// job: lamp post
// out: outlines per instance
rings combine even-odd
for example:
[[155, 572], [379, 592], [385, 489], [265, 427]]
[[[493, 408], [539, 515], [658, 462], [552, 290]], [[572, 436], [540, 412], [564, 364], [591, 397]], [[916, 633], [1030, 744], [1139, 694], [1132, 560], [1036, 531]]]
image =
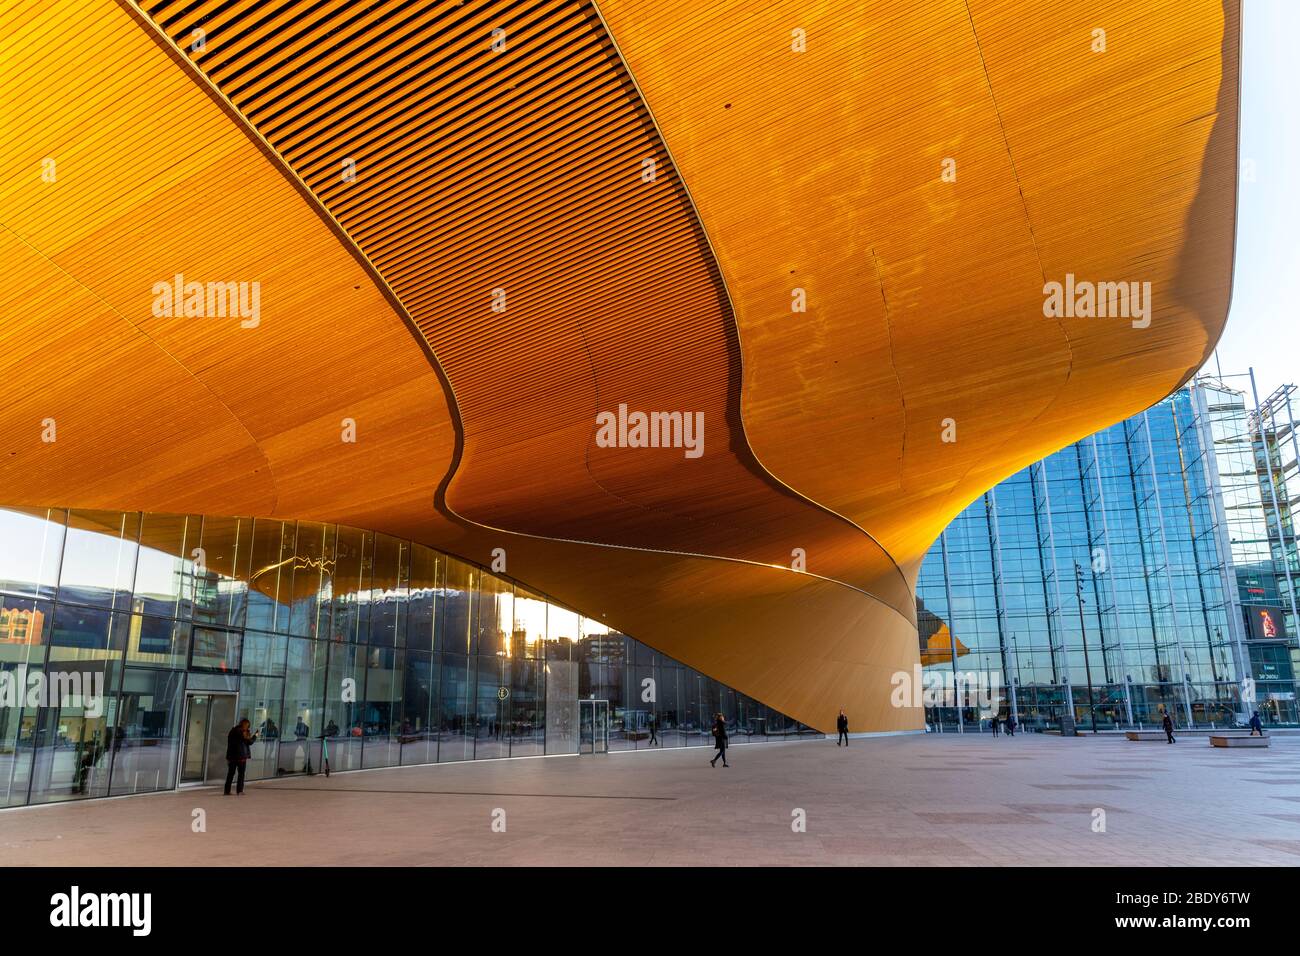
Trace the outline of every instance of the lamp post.
[[[1081, 565], [1076, 560], [1075, 564], [1076, 590], [1085, 664], [1085, 671], [1088, 684], [1088, 696], [1092, 733], [1097, 734], [1097, 727], [1095, 711], [1093, 683], [1091, 678], [1090, 661], [1087, 645], [1086, 629], [1083, 611], [1083, 577]], [[1074, 702], [1070, 701], [1071, 708]]]

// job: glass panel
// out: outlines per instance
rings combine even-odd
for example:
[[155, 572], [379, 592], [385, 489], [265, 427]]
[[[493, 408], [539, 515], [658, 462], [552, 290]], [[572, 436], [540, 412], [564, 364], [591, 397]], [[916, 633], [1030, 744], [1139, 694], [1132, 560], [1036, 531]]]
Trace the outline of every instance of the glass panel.
[[440, 650], [460, 654], [469, 653], [473, 612], [475, 603], [474, 594], [475, 575], [471, 566], [450, 557], [447, 563], [447, 580], [442, 592], [442, 619], [438, 637]]
[[[211, 698], [206, 727], [207, 733], [207, 754], [204, 781], [208, 783], [224, 783], [229, 764], [225, 757], [230, 732], [237, 724], [235, 712], [235, 698], [233, 694], [214, 694]], [[251, 768], [246, 767], [246, 775]]]
[[[521, 645], [522, 655], [530, 659], [541, 659], [547, 657], [547, 612], [548, 604], [543, 598], [518, 588], [513, 603], [514, 624], [512, 638], [512, 650]], [[568, 660], [567, 646], [564, 655], [555, 659]]]
[[180, 769], [180, 782], [185, 783], [197, 783], [202, 781], [205, 775], [208, 740], [208, 721], [210, 716], [211, 698], [207, 695], [189, 695], [185, 718], [184, 749]]
[[127, 620], [125, 614], [118, 619], [126, 619], [127, 632], [127, 663], [170, 669], [183, 669], [187, 667], [191, 626], [187, 623], [137, 614], [131, 614]]
[[60, 510], [41, 510], [28, 513], [13, 509], [0, 509], [0, 592], [52, 599], [55, 594], [65, 529], [66, 513]]
[[439, 553], [416, 543], [412, 550], [409, 594], [408, 647], [426, 651], [434, 648], [434, 625], [437, 618], [437, 590], [440, 586], [441, 558]]
[[[267, 519], [257, 519], [254, 523], [253, 532], [246, 626], [254, 630], [277, 631], [277, 609], [279, 605], [282, 583], [287, 596], [293, 572], [285, 572], [286, 559], [291, 559], [294, 526]], [[287, 618], [279, 623], [285, 631], [289, 627]], [[289, 554], [285, 553], [285, 537], [289, 537]]]
[[437, 666], [433, 655], [427, 651], [408, 650], [404, 667], [402, 697], [402, 720], [399, 730], [402, 764], [422, 764], [437, 762], [437, 728], [439, 716], [437, 706]]
[[365, 768], [396, 766], [400, 764], [400, 741], [401, 681], [404, 665], [404, 651], [400, 649], [373, 647], [366, 650], [368, 664], [366, 676], [363, 716], [364, 743], [363, 764]]
[[577, 752], [578, 742], [578, 665], [572, 662], [551, 660], [546, 663], [546, 706], [545, 751], [549, 754], [568, 754]]
[[45, 644], [49, 642], [53, 606], [48, 602], [0, 594], [0, 664], [15, 666], [22, 664], [43, 662]]
[[330, 582], [325, 563], [326, 529], [324, 525], [310, 522], [299, 522], [296, 531], [296, 542], [292, 564], [292, 589], [289, 595], [290, 610], [288, 630], [295, 635], [314, 637], [328, 630], [328, 604], [322, 607], [321, 592], [328, 593]]
[[335, 548], [335, 571], [331, 588], [332, 596], [331, 634], [335, 641], [365, 642], [368, 638], [369, 618], [369, 603], [361, 600], [369, 591], [370, 585], [373, 544], [369, 533], [339, 526]]
[[40, 696], [41, 705], [36, 718], [36, 752], [33, 768], [31, 804], [108, 795], [111, 759], [107, 703], [117, 692], [117, 681], [121, 668], [115, 661], [62, 662], [47, 668]]
[[284, 683], [281, 678], [243, 676], [240, 683], [239, 705], [235, 722], [248, 718], [253, 731], [257, 736], [251, 748], [251, 756], [246, 768], [246, 779], [262, 779], [275, 777], [281, 730], [280, 724]]
[[371, 610], [370, 644], [386, 647], [405, 645], [405, 615], [407, 596], [407, 580], [409, 573], [409, 548], [406, 543], [386, 535], [377, 535], [375, 539], [375, 555], [369, 599]]
[[30, 680], [33, 674], [41, 673], [54, 609], [49, 602], [0, 595], [0, 806], [25, 804], [33, 750], [31, 743], [36, 712], [24, 710]]
[[328, 674], [325, 685], [325, 734], [329, 739], [329, 758], [332, 771], [360, 769], [363, 731], [362, 720], [362, 697], [365, 685], [364, 649], [352, 644], [334, 643], [329, 646]]
[[684, 718], [684, 701], [680, 689], [682, 669], [675, 665], [664, 663], [657, 668], [657, 690], [659, 701], [657, 717], [658, 731], [657, 736], [665, 747], [679, 747], [687, 744], [682, 725]]
[[133, 610], [156, 616], [186, 619], [191, 616], [195, 581], [192, 563], [188, 559], [189, 549], [199, 547], [201, 519], [182, 515], [146, 515], [142, 516], [140, 547], [134, 587]]
[[543, 684], [543, 663], [530, 660], [513, 660], [509, 666], [509, 726], [511, 737], [510, 756], [536, 756], [544, 753], [545, 715], [545, 701]]
[[549, 604], [547, 615], [547, 658], [554, 660], [578, 660], [579, 658], [574, 648], [581, 636], [579, 614], [554, 604]]
[[196, 623], [242, 628], [245, 622], [253, 521], [249, 519], [205, 517], [202, 522], [202, 530], [198, 555], [191, 551], [188, 556], [193, 563], [194, 583], [194, 616]]
[[60, 604], [56, 606], [48, 656], [50, 663], [120, 659], [125, 648], [126, 636], [129, 632], [131, 616], [125, 614], [113, 615], [108, 610]]
[[439, 760], [443, 762], [473, 759], [473, 736], [469, 727], [472, 717], [468, 712], [472, 698], [468, 658], [464, 655], [446, 653], [442, 655], [440, 687], [440, 735]]
[[285, 674], [288, 637], [249, 631], [244, 633], [241, 663], [241, 673], [274, 676], [281, 676]]
[[120, 698], [112, 702], [108, 749], [112, 754], [110, 794], [117, 795], [167, 789], [175, 786], [183, 706], [183, 672], [144, 670], [129, 667], [125, 671]]
[[480, 656], [478, 660], [475, 726], [476, 738], [475, 759], [487, 759], [509, 756], [509, 691], [508, 662], [494, 656]]
[[481, 577], [478, 598], [477, 626], [478, 634], [478, 651], [481, 656], [491, 655], [500, 657], [525, 656], [522, 647], [517, 651], [512, 647], [514, 623], [513, 600], [514, 592], [511, 584], [485, 572]]
[[[34, 760], [38, 744], [43, 739], [38, 722], [40, 710], [35, 701], [29, 704], [29, 696], [25, 693], [14, 698], [12, 708], [6, 708], [6, 717], [16, 734], [11, 752], [0, 766], [5, 766], [6, 782], [4, 788], [9, 806], [27, 804], [32, 778]], [[44, 666], [39, 660], [35, 660], [24, 668], [8, 668], [0, 673], [0, 678], [18, 682], [10, 686], [28, 688], [32, 680], [44, 680]]]
[[134, 576], [140, 515], [133, 513], [86, 511], [72, 511], [70, 515], [60, 575], [59, 601], [108, 608], [128, 609]]
[[320, 767], [320, 738], [326, 727], [322, 709], [329, 644], [306, 639], [290, 638], [288, 643], [282, 727], [288, 728], [281, 738], [278, 767], [281, 772], [302, 773], [311, 768], [313, 772]]
[[583, 754], [589, 754], [595, 751], [594, 739], [595, 735], [595, 702], [588, 700], [579, 700], [579, 716], [578, 753]]
[[192, 635], [192, 652], [190, 665], [192, 669], [219, 671], [223, 673], [239, 673], [240, 667], [242, 636], [237, 632], [223, 631], [195, 626]]

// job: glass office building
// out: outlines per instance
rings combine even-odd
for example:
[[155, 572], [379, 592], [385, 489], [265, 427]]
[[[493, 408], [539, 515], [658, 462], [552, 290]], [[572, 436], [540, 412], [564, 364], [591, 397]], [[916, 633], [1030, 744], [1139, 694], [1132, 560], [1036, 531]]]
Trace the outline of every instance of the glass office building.
[[409, 541], [346, 527], [305, 522], [115, 512], [0, 509], [0, 807], [137, 793], [224, 780], [226, 733], [243, 716], [259, 734], [248, 769], [250, 779], [319, 772], [327, 759], [332, 771], [482, 759], [708, 745], [713, 713], [725, 713], [736, 744], [811, 734], [810, 729], [615, 631], [497, 574]]
[[[1152, 725], [1168, 711], [1179, 726], [1224, 726], [1256, 707], [1267, 724], [1297, 724], [1294, 590], [1278, 586], [1291, 580], [1296, 552], [1287, 509], [1279, 526], [1268, 489], [1270, 478], [1282, 502], [1287, 500], [1282, 462], [1266, 467], [1269, 429], [1247, 407], [1245, 393], [1218, 380], [1199, 379], [1150, 409], [1034, 464], [991, 489], [953, 521], [925, 558], [918, 585], [922, 658], [927, 668], [985, 675], [1002, 686], [1000, 713], [1031, 729], [1055, 728], [1072, 721], [1080, 730]], [[970, 707], [938, 707], [927, 710], [927, 722], [941, 730], [987, 728], [987, 714]]]

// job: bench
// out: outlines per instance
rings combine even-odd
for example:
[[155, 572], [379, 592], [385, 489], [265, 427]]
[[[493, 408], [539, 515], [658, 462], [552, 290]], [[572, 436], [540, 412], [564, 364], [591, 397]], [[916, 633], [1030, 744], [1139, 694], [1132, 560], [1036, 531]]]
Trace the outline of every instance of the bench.
[[1210, 735], [1210, 744], [1214, 747], [1234, 747], [1265, 748], [1269, 747], [1271, 738], [1264, 736], [1251, 736], [1247, 734]]
[[1134, 731], [1130, 730], [1125, 732], [1126, 739], [1130, 741], [1167, 741], [1167, 736], [1163, 730], [1146, 730]]

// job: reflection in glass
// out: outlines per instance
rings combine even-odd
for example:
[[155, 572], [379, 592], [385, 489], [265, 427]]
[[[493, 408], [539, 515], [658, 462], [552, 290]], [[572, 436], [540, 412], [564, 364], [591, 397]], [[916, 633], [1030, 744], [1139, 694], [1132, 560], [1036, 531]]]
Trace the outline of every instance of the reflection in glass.
[[127, 659], [130, 664], [182, 670], [187, 666], [191, 626], [185, 621], [133, 614], [128, 618], [119, 615], [118, 620], [127, 620]]
[[69, 515], [67, 532], [60, 574], [59, 601], [108, 608], [129, 608], [135, 568], [140, 515], [114, 512], [72, 511]]
[[240, 669], [242, 643], [243, 639], [241, 633], [195, 626], [191, 636], [192, 650], [190, 664], [191, 669], [215, 671], [223, 673], [238, 673]]
[[141, 542], [137, 562], [132, 609], [152, 616], [185, 619], [191, 618], [195, 585], [193, 565], [186, 557], [190, 549], [199, 547], [201, 520], [198, 516], [144, 515], [141, 524]]
[[471, 726], [473, 715], [468, 711], [471, 705], [473, 690], [470, 684], [469, 658], [465, 655], [445, 652], [442, 656], [440, 683], [440, 727], [439, 762], [467, 760], [473, 758], [474, 741]]
[[110, 724], [106, 734], [105, 749], [111, 757], [110, 794], [117, 795], [167, 789], [174, 787], [179, 750], [184, 676], [182, 672], [153, 670], [129, 667], [125, 669], [120, 696], [110, 711]]
[[[514, 621], [511, 640], [512, 656], [522, 656], [532, 659], [541, 659], [546, 657], [547, 616], [548, 604], [544, 599], [521, 588], [516, 588], [512, 603]], [[567, 645], [562, 656], [555, 659], [569, 660]]]
[[438, 746], [437, 729], [439, 717], [437, 693], [437, 666], [434, 655], [430, 651], [407, 649], [401, 694], [402, 718], [398, 733], [400, 748], [400, 762], [404, 765], [436, 762], [438, 758]]
[[40, 803], [108, 795], [112, 740], [108, 731], [108, 700], [118, 694], [117, 680], [122, 670], [118, 663], [105, 661], [75, 661], [49, 665], [44, 672], [45, 681], [36, 712], [32, 745], [35, 749], [29, 803]]
[[405, 650], [383, 647], [371, 647], [366, 650], [367, 662], [363, 716], [364, 751], [362, 764], [366, 768], [396, 766], [400, 764], [401, 697]]
[[195, 623], [239, 628], [245, 624], [253, 520], [249, 519], [203, 517], [199, 553], [190, 552], [194, 577], [193, 601]]
[[[738, 737], [746, 714], [766, 729], [781, 719], [693, 671], [688, 672], [628, 637], [459, 559], [395, 538], [333, 525], [212, 517], [0, 509], [0, 690], [33, 680], [52, 689], [45, 697], [0, 693], [0, 807], [150, 791], [184, 784], [183, 752], [195, 747], [194, 781], [207, 776], [207, 756], [238, 716], [248, 717], [257, 733], [249, 779], [322, 771], [322, 739], [328, 739], [330, 771], [579, 751], [580, 697], [600, 716], [601, 750], [648, 746], [652, 718], [662, 747], [687, 743], [682, 727], [699, 725], [701, 707], [717, 706], [736, 716]], [[192, 742], [186, 733], [188, 699], [198, 725]]]
[[407, 585], [409, 570], [410, 549], [407, 543], [386, 535], [377, 535], [375, 539], [371, 588], [368, 598], [370, 605], [370, 644], [390, 647], [405, 646], [406, 608], [408, 598]]
[[442, 583], [440, 578], [443, 561], [438, 552], [418, 544], [412, 547], [409, 589], [409, 615], [407, 629], [407, 647], [428, 652], [435, 647], [434, 629], [439, 610], [438, 591]]
[[0, 509], [0, 590], [10, 594], [52, 599], [55, 595], [64, 539], [66, 513], [60, 510], [38, 510], [28, 513], [13, 509]]
[[473, 569], [462, 561], [452, 558], [447, 561], [447, 577], [441, 596], [442, 618], [439, 630], [439, 648], [445, 652], [464, 654], [469, 652], [474, 609], [476, 604], [474, 591], [475, 577]]

